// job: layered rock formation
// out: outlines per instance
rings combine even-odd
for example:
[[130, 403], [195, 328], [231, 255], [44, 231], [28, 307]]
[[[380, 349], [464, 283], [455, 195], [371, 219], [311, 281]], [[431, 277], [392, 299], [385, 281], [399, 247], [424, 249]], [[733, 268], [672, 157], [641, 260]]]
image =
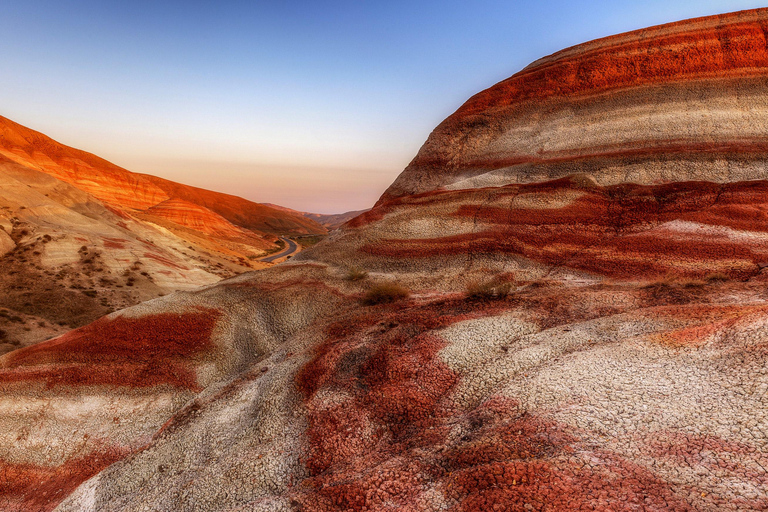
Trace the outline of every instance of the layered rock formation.
[[208, 209], [181, 199], [169, 199], [146, 210], [146, 214], [168, 220], [177, 224], [206, 234], [234, 238], [244, 238], [254, 234], [229, 222], [223, 217]]
[[[505, 94], [482, 93], [462, 109], [500, 129], [490, 133], [478, 123], [446, 121], [376, 206], [286, 264], [124, 310], [60, 338], [0, 357], [0, 507], [9, 510], [448, 511], [654, 510], [755, 511], [768, 509], [768, 298], [766, 294], [768, 241], [768, 181], [759, 173], [760, 152], [704, 148], [702, 154], [665, 143], [679, 135], [674, 121], [649, 132], [637, 121], [630, 142], [660, 140], [644, 161], [625, 155], [608, 166], [584, 167], [573, 157], [573, 175], [537, 182], [556, 173], [542, 167], [479, 168], [474, 157], [505, 138], [506, 128], [521, 123], [515, 108], [533, 108], [527, 96]], [[706, 91], [718, 79], [723, 100], [703, 104], [700, 117], [711, 116], [710, 138], [727, 141], [733, 134], [727, 92], [746, 91], [760, 78], [760, 64], [687, 75], [689, 50], [727, 39], [745, 48], [765, 48], [763, 33], [742, 30], [768, 22], [768, 9], [672, 24], [590, 43], [541, 61], [508, 82], [523, 90], [546, 92], [531, 70], [568, 61], [577, 67], [597, 54], [607, 61], [621, 61], [628, 48], [647, 48], [645, 66], [626, 66], [624, 80], [591, 97], [593, 111], [604, 111], [584, 132], [611, 132], [634, 99], [648, 87], [647, 69], [657, 70], [653, 87]], [[586, 96], [560, 78], [559, 102], [572, 106]], [[722, 166], [748, 169], [731, 181], [717, 172]], [[686, 118], [684, 100], [669, 111], [669, 119]], [[626, 182], [629, 167], [642, 171], [637, 183]], [[689, 171], [669, 174], [665, 160]], [[763, 112], [754, 110], [755, 124], [765, 123]], [[555, 95], [540, 100], [559, 109]]]
[[766, 137], [766, 74], [768, 55], [765, 42], [768, 29], [762, 11], [747, 11], [671, 24], [606, 38], [569, 48], [534, 62], [519, 73], [478, 94], [437, 127], [414, 160], [386, 192], [384, 198], [441, 188], [469, 188], [546, 180], [581, 172], [590, 174], [602, 185], [630, 182], [649, 184], [661, 181], [702, 180], [724, 182], [765, 178], [768, 144]]

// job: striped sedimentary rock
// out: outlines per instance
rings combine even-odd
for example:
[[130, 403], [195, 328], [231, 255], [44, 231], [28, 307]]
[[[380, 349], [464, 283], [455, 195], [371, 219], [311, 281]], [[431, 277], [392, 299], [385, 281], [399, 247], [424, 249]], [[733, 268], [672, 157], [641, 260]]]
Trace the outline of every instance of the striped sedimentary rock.
[[673, 23], [605, 38], [566, 49], [532, 63], [519, 73], [474, 96], [435, 129], [414, 160], [386, 192], [383, 199], [439, 188], [469, 188], [552, 179], [575, 173], [589, 173], [601, 184], [631, 182], [647, 184], [691, 179], [723, 182], [765, 178], [768, 159], [768, 95], [768, 8]]

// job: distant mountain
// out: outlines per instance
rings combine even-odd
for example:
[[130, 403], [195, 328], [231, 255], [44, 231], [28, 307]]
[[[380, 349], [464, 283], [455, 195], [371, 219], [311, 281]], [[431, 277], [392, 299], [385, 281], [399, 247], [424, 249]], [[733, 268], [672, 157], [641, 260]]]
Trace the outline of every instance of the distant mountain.
[[348, 221], [368, 211], [368, 209], [353, 211], [337, 214], [322, 214], [303, 212], [269, 203], [262, 203], [263, 205], [283, 211], [298, 214], [315, 221], [330, 231], [338, 228]]
[[318, 234], [325, 233], [325, 229], [317, 223], [301, 215], [249, 201], [239, 197], [181, 184], [151, 175], [134, 173], [90, 153], [66, 146], [40, 133], [0, 116], [0, 154], [21, 165], [44, 172], [89, 194], [106, 204], [124, 209], [142, 211], [157, 205], [169, 199], [180, 199], [212, 210], [237, 226], [266, 233], [283, 235]]

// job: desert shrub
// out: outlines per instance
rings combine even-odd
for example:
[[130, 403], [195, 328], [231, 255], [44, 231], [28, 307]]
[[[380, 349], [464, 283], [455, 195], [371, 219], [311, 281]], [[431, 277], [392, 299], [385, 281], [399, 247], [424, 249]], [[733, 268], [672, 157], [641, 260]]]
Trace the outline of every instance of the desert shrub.
[[357, 281], [365, 279], [368, 275], [368, 272], [358, 267], [352, 267], [348, 269], [348, 270], [344, 278], [345, 280], [352, 281]]
[[367, 291], [363, 298], [363, 304], [370, 305], [389, 303], [407, 298], [411, 294], [408, 290], [400, 284], [392, 282], [388, 282], [375, 285]]
[[726, 274], [722, 273], [711, 273], [706, 276], [705, 275], [705, 280], [709, 283], [720, 282], [724, 282], [729, 280], [729, 278]]
[[476, 281], [471, 283], [467, 286], [466, 293], [467, 298], [477, 300], [498, 300], [506, 298], [511, 290], [513, 284], [507, 281], [494, 280], [483, 282]]

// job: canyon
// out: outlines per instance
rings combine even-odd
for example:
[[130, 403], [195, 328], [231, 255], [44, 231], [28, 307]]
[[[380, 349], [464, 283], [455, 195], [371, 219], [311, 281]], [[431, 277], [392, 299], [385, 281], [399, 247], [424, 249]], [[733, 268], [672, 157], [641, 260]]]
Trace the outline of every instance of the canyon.
[[0, 354], [58, 335], [96, 320], [103, 315], [176, 290], [193, 289], [245, 271], [268, 267], [259, 259], [280, 249], [279, 236], [324, 235], [327, 229], [303, 215], [280, 210], [232, 196], [183, 185], [148, 175], [135, 174], [89, 153], [65, 146], [42, 134], [0, 116], [0, 290]]
[[[436, 128], [417, 155], [371, 210], [348, 220], [323, 241], [279, 265], [157, 298], [114, 312], [56, 338], [9, 352], [0, 358], [0, 509], [18, 511], [218, 510], [223, 511], [550, 511], [555, 510], [756, 511], [768, 509], [768, 190], [765, 93], [768, 77], [768, 8], [672, 23], [585, 43], [548, 56], [473, 97]], [[242, 245], [241, 230], [265, 225], [239, 221], [237, 209], [218, 208], [160, 182], [142, 179], [135, 195], [113, 192], [115, 214], [181, 219], [199, 229], [231, 222], [226, 239]], [[34, 171], [46, 193], [68, 198], [87, 193], [67, 188], [91, 172], [59, 170], [56, 183], [42, 162]], [[18, 246], [19, 232], [12, 227], [0, 232], [0, 247]], [[24, 157], [17, 152], [10, 169], [21, 174]], [[109, 208], [74, 198], [79, 208]]]

